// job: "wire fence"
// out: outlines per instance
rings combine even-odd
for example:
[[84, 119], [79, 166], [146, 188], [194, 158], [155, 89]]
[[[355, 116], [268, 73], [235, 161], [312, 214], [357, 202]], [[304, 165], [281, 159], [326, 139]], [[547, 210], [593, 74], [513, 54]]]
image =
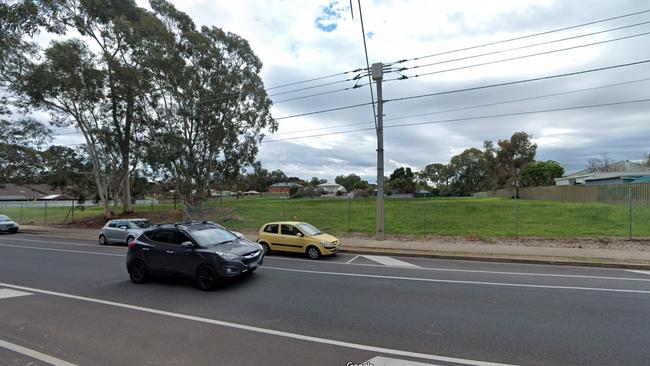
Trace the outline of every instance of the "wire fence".
[[[387, 196], [385, 202], [385, 231], [387, 235], [414, 237], [441, 236], [458, 236], [478, 238], [505, 237], [562, 237], [567, 238], [590, 237], [608, 237], [650, 239], [650, 183], [591, 187], [542, 187], [520, 190], [517, 198], [512, 191], [489, 197], [439, 198], [394, 198]], [[233, 229], [244, 231], [257, 231], [264, 223], [276, 221], [307, 221], [329, 233], [345, 235], [371, 235], [375, 232], [376, 197], [356, 198], [309, 198], [291, 199], [277, 195], [273, 198], [219, 197], [207, 200], [199, 206], [184, 210], [180, 204], [172, 201], [135, 205], [135, 213], [130, 216], [148, 218], [157, 223], [185, 220], [213, 220]], [[0, 203], [0, 214], [5, 214], [22, 224], [64, 224], [89, 222], [88, 227], [100, 226], [104, 222], [102, 206], [87, 205], [81, 206], [71, 202], [59, 207], [53, 207], [49, 204], [26, 202]]]

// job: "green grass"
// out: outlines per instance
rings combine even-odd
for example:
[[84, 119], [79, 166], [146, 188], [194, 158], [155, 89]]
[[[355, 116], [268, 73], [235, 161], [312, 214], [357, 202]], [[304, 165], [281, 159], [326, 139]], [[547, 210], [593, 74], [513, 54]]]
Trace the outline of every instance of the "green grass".
[[[515, 200], [491, 198], [427, 198], [423, 199], [385, 199], [385, 232], [389, 235], [403, 235], [417, 237], [429, 235], [456, 236], [466, 236], [490, 243], [493, 237], [515, 237]], [[334, 234], [354, 233], [371, 234], [375, 231], [376, 202], [374, 198], [350, 200], [340, 199], [251, 199], [212, 201], [192, 213], [196, 218], [211, 219], [238, 230], [256, 230], [265, 222], [293, 219], [310, 222], [324, 230]], [[519, 236], [543, 237], [626, 237], [628, 233], [628, 207], [624, 205], [581, 204], [546, 201], [520, 200], [517, 203], [519, 212]], [[650, 237], [650, 207], [633, 207], [633, 236], [638, 237]], [[0, 205], [0, 212], [9, 215], [23, 223], [44, 223], [44, 210], [40, 208], [23, 209], [21, 218], [20, 208], [4, 209]], [[48, 208], [47, 223], [61, 223], [68, 213], [69, 208]], [[102, 215], [101, 206], [75, 211], [75, 219]], [[136, 211], [146, 217], [152, 210], [152, 206], [135, 206]], [[161, 210], [173, 211], [173, 204], [153, 206], [159, 214]]]

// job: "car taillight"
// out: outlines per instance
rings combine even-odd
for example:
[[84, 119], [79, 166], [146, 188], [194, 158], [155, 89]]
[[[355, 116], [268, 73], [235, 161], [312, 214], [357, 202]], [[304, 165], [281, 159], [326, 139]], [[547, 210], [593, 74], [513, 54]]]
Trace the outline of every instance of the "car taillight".
[[128, 243], [128, 247], [129, 249], [133, 249], [136, 248], [136, 242], [137, 241], [133, 240]]

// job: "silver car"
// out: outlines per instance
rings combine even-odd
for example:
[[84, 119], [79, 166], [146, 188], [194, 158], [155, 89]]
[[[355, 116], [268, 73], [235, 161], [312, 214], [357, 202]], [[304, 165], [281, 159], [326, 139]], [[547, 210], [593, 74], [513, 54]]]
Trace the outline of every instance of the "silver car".
[[0, 232], [4, 232], [17, 233], [19, 229], [19, 225], [8, 217], [8, 216], [4, 215], [0, 215]]
[[148, 219], [121, 219], [117, 220], [109, 220], [100, 231], [98, 239], [100, 245], [104, 245], [112, 243], [128, 243], [135, 239], [147, 229], [154, 226]]

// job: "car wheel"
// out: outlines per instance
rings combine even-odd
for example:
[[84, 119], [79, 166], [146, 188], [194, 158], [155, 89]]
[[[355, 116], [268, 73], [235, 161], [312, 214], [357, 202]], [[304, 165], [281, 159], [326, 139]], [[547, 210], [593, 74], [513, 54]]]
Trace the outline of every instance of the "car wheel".
[[145, 263], [141, 260], [133, 260], [128, 266], [127, 270], [128, 270], [129, 275], [132, 282], [137, 284], [146, 283], [148, 276], [148, 271]]
[[315, 260], [320, 258], [321, 254], [318, 248], [314, 246], [309, 246], [306, 251], [307, 256], [311, 259], [313, 259]]
[[104, 245], [108, 244], [107, 241], [106, 237], [104, 235], [100, 235], [99, 238], [99, 243], [100, 245]]
[[271, 250], [268, 244], [263, 242], [259, 244], [262, 246], [264, 254], [266, 255], [271, 253]]
[[214, 289], [217, 285], [219, 280], [218, 275], [216, 271], [212, 266], [208, 265], [203, 265], [198, 268], [196, 275], [196, 281], [197, 285], [201, 290], [205, 291], [209, 291]]

